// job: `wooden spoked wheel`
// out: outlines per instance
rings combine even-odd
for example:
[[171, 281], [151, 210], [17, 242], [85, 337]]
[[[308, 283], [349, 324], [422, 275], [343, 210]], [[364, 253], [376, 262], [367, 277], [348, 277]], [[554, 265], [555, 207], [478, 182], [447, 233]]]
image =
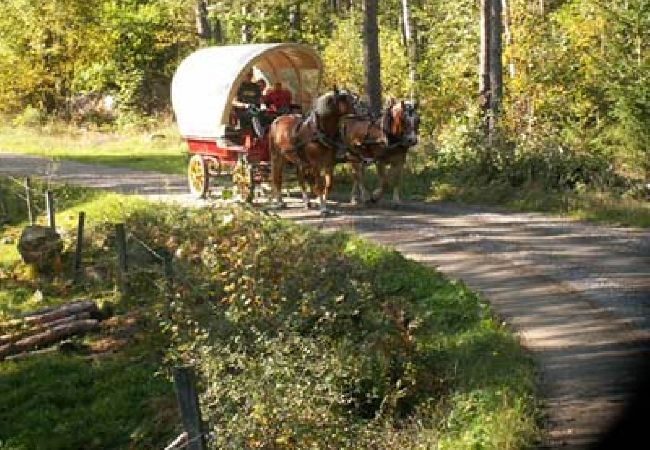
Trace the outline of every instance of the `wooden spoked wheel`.
[[188, 164], [188, 182], [189, 188], [192, 194], [200, 198], [205, 198], [209, 187], [209, 176], [207, 163], [201, 155], [193, 155]]
[[238, 193], [241, 199], [246, 201], [248, 203], [252, 203], [254, 198], [255, 186], [253, 174], [253, 165], [242, 159], [243, 160], [238, 161], [232, 176], [233, 181], [237, 188]]

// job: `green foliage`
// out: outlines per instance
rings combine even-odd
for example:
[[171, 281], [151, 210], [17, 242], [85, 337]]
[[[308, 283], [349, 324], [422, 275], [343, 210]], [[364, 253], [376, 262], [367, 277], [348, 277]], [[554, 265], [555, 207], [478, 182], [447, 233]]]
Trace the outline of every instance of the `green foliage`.
[[[460, 385], [451, 374], [475, 364], [468, 355], [476, 356], [498, 342], [507, 361], [490, 357], [482, 367], [523, 366], [517, 376], [527, 377], [529, 366], [515, 349], [514, 342], [494, 326], [484, 305], [464, 285], [446, 280], [432, 270], [405, 260], [401, 255], [343, 234], [322, 235], [283, 221], [240, 209], [221, 211], [181, 211], [163, 207], [154, 214], [147, 210], [129, 217], [127, 226], [138, 234], [146, 231], [156, 247], [172, 244], [169, 251], [175, 254], [175, 293], [169, 318], [162, 321], [174, 344], [169, 349], [170, 361], [194, 362], [200, 372], [203, 412], [216, 433], [217, 448], [306, 448], [326, 442], [334, 448], [400, 448], [424, 445], [431, 433], [445, 435], [452, 443], [467, 424], [461, 420], [447, 430], [439, 428], [439, 420], [448, 413], [434, 406], [455, 389], [473, 390], [485, 384], [486, 394], [477, 394], [477, 400], [488, 413], [501, 414], [499, 403], [489, 399], [497, 385], [505, 399], [530, 395], [531, 381], [522, 384], [507, 377], [492, 378], [490, 369], [482, 370]], [[529, 398], [510, 421], [521, 436], [497, 437], [493, 428], [482, 438], [496, 449], [509, 438], [521, 443], [533, 439], [533, 426]], [[473, 349], [462, 344], [467, 339], [480, 343]], [[460, 347], [468, 358], [460, 361]], [[425, 423], [423, 431], [413, 423]], [[457, 408], [452, 398], [450, 408]]]
[[123, 111], [151, 113], [164, 107], [168, 100], [168, 88], [172, 73], [180, 60], [196, 43], [194, 36], [177, 18], [187, 16], [186, 21], [191, 19], [191, 10], [185, 2], [174, 0], [122, 0], [62, 1], [27, 2], [20, 0], [12, 0], [5, 3], [0, 25], [0, 112], [14, 112], [28, 105], [49, 113], [56, 112], [63, 115], [67, 114], [67, 104], [75, 95], [89, 92], [118, 94], [118, 103]]

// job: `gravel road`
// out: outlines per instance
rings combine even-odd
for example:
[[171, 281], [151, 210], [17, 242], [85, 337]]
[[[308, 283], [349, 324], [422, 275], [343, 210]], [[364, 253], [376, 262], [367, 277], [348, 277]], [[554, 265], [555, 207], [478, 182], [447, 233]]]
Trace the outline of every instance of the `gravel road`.
[[[382, 208], [360, 208], [341, 204], [333, 216], [324, 218], [295, 204], [279, 213], [284, 217], [324, 230], [349, 229], [377, 242], [392, 246], [411, 258], [433, 266], [452, 277], [461, 279], [488, 299], [495, 311], [513, 330], [539, 363], [541, 390], [545, 399], [546, 431], [543, 448], [586, 449], [602, 439], [605, 433], [625, 415], [625, 410], [647, 399], [638, 389], [648, 375], [646, 370], [650, 352], [650, 230], [599, 226], [533, 213], [515, 213], [489, 208], [443, 204], [410, 203], [397, 210]], [[54, 163], [42, 158], [0, 153], [0, 174], [42, 176], [53, 180], [141, 195], [198, 207], [206, 202], [194, 201], [187, 193], [184, 177], [60, 161]], [[634, 414], [648, 414], [647, 401]]]

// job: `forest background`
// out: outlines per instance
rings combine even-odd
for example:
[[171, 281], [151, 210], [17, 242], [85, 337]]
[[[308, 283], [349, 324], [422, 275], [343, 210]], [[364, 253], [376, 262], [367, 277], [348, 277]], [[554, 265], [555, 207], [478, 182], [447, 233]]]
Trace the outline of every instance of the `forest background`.
[[[606, 192], [621, 198], [647, 200], [650, 178], [650, 60], [647, 52], [650, 33], [650, 2], [646, 0], [503, 0], [503, 98], [496, 137], [486, 138], [479, 88], [479, 0], [408, 0], [417, 76], [411, 82], [403, 16], [403, 0], [381, 0], [378, 11], [382, 95], [406, 98], [412, 89], [417, 96], [422, 119], [419, 175], [432, 170], [460, 184], [523, 190], [539, 189], [562, 192]], [[173, 72], [183, 58], [201, 46], [255, 42], [302, 42], [314, 46], [322, 54], [326, 69], [324, 88], [334, 84], [364, 93], [363, 20], [361, 0], [258, 0], [206, 1], [205, 20], [196, 19], [200, 1], [189, 0], [5, 0], [0, 18], [0, 113], [15, 125], [41, 124], [54, 120], [72, 120], [111, 129], [134, 124], [147, 124], [171, 118], [169, 87]], [[91, 112], [83, 117], [73, 117], [71, 104], [82, 95], [114, 96], [117, 114], [104, 115]]]

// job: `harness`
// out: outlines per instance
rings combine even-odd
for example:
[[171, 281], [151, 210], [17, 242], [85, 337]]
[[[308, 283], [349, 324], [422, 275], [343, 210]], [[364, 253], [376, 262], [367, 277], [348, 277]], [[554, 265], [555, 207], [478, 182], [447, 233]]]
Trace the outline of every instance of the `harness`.
[[405, 141], [405, 137], [403, 132], [399, 135], [392, 134], [390, 130], [390, 125], [392, 120], [392, 116], [390, 114], [390, 108], [388, 108], [385, 116], [382, 121], [382, 130], [387, 139], [387, 144], [386, 149], [389, 151], [399, 147], [409, 147]]
[[[373, 145], [381, 145], [387, 143], [383, 140], [370, 139], [370, 131], [372, 127], [377, 125], [373, 121], [369, 121], [365, 134], [361, 142], [350, 145], [346, 145], [347, 150], [365, 164], [370, 164], [376, 160], [373, 158], [364, 157], [361, 151], [361, 148]], [[348, 121], [342, 120], [340, 127], [340, 133], [343, 137], [347, 136], [347, 131]], [[356, 114], [351, 114], [344, 117], [348, 119], [357, 119], [366, 120], [366, 117]], [[380, 126], [380, 130], [383, 131]]]

